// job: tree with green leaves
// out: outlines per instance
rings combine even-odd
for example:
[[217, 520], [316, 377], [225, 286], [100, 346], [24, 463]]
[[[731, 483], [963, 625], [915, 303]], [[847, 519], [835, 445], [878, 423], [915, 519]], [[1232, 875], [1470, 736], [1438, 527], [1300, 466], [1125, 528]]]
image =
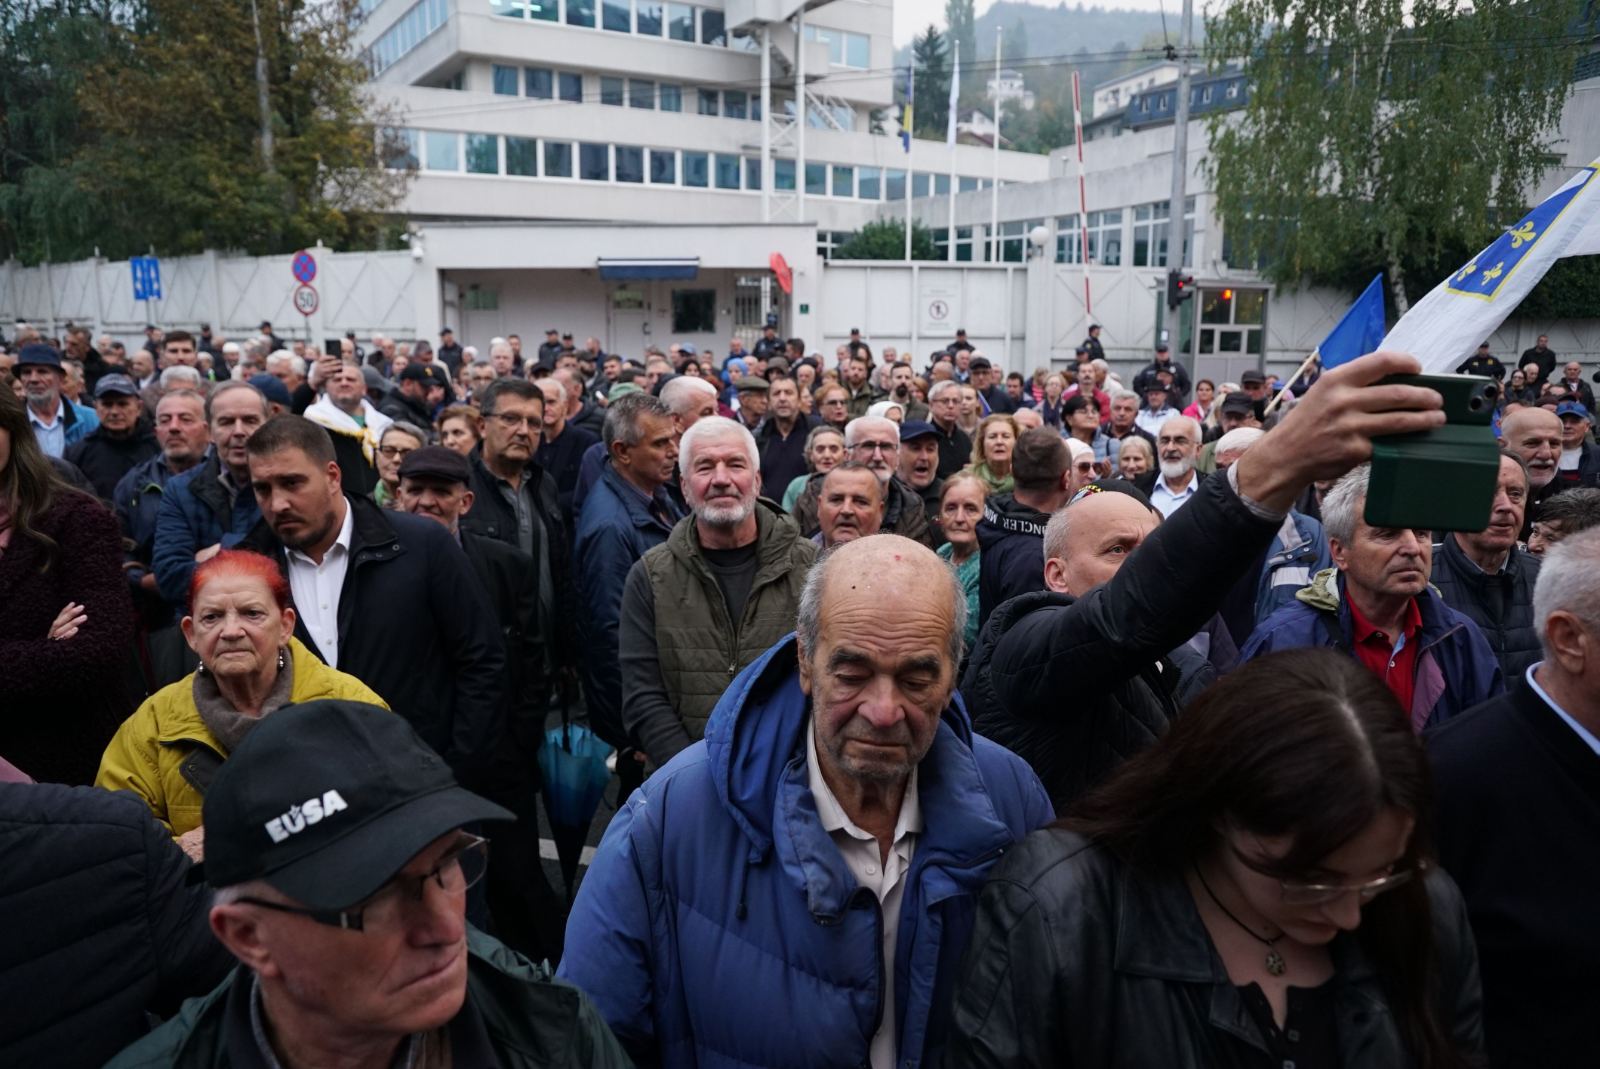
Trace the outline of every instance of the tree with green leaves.
[[912, 40], [912, 61], [915, 67], [916, 95], [913, 116], [914, 135], [921, 138], [944, 139], [947, 133], [948, 105], [951, 57], [945, 38], [931, 23], [925, 31]]
[[116, 258], [147, 250], [179, 255], [216, 247], [260, 254], [290, 250], [320, 240], [337, 248], [369, 246], [393, 222], [389, 215], [403, 194], [409, 171], [384, 166], [393, 117], [369, 100], [368, 71], [352, 45], [359, 0], [83, 0], [0, 0], [0, 32], [11, 46], [0, 82], [7, 118], [17, 124], [16, 103], [38, 86], [48, 104], [25, 112], [24, 145], [20, 151], [8, 133], [0, 182], [0, 252], [29, 260], [82, 258], [95, 251]]
[[1249, 99], [1243, 111], [1214, 113], [1208, 120], [1211, 151], [1206, 164], [1222, 221], [1241, 264], [1259, 262], [1268, 278], [1291, 284], [1306, 280], [1347, 284], [1385, 269], [1397, 310], [1403, 315], [1412, 296], [1428, 291], [1440, 277], [1431, 266], [1477, 248], [1495, 236], [1497, 222], [1518, 218], [1550, 164], [1549, 147], [1569, 91], [1574, 62], [1587, 41], [1577, 30], [1580, 0], [1236, 0], [1207, 23], [1208, 52], [1218, 57], [1248, 57]]
[[[837, 260], [903, 260], [905, 255], [905, 223], [903, 219], [871, 221], [854, 233], [831, 255]], [[913, 221], [912, 236], [912, 260], [940, 260], [932, 234], [922, 223]]]

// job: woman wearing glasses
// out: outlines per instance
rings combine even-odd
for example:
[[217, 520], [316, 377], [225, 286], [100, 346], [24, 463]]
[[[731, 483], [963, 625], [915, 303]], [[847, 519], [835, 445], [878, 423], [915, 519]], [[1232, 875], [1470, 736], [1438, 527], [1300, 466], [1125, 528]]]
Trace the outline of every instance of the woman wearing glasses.
[[1263, 658], [1226, 677], [1191, 706], [1158, 744], [1132, 760], [1055, 826], [1033, 834], [997, 867], [983, 893], [957, 992], [948, 1066], [1147, 1066], [1171, 1069], [1230, 1067], [1444, 1067], [1475, 1064], [1483, 1049], [1476, 953], [1459, 893], [1443, 871], [1428, 868], [1431, 810], [1424, 754], [1386, 687], [1350, 657], [1306, 649]]

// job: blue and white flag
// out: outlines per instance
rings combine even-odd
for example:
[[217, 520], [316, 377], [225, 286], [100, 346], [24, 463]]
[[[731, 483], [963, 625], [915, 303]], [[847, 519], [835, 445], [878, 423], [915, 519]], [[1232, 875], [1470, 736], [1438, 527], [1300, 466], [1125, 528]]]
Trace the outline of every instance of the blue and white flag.
[[1600, 253], [1600, 159], [1588, 165], [1409, 310], [1383, 340], [1381, 348], [1411, 353], [1420, 360], [1426, 373], [1450, 373], [1509, 316], [1559, 258]]
[[1378, 349], [1384, 335], [1385, 318], [1384, 314], [1383, 277], [1381, 272], [1373, 280], [1317, 349], [1322, 369], [1331, 369]]

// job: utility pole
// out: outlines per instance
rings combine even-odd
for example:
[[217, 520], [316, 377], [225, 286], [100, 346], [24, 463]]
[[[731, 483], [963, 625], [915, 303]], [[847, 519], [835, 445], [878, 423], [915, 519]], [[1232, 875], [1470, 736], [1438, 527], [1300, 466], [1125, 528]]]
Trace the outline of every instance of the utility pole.
[[[1175, 273], [1182, 274], [1185, 230], [1185, 211], [1187, 167], [1187, 129], [1189, 118], [1190, 80], [1190, 59], [1192, 48], [1193, 0], [1183, 0], [1178, 57], [1179, 69], [1174, 111], [1174, 148], [1166, 264], [1169, 278]], [[1170, 283], [1167, 330], [1175, 335], [1181, 301], [1173, 304]], [[1174, 345], [1182, 340], [1178, 337], [1172, 337]]]
[[257, 0], [251, 0], [251, 10], [256, 49], [255, 75], [256, 79], [260, 128], [260, 152], [264, 169], [270, 173], [274, 170], [274, 138], [271, 119], [270, 90], [267, 55], [264, 46]]

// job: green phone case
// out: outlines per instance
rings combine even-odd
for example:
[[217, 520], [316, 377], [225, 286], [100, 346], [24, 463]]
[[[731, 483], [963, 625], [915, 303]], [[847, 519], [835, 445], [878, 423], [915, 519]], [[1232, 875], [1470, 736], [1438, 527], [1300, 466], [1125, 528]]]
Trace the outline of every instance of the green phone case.
[[1391, 376], [1380, 383], [1414, 385], [1435, 389], [1443, 395], [1448, 422], [1442, 427], [1419, 433], [1375, 438], [1370, 484], [1364, 510], [1364, 521], [1372, 527], [1425, 529], [1432, 531], [1480, 531], [1487, 526], [1499, 477], [1499, 446], [1491, 426], [1500, 384], [1487, 377], [1456, 375]]

